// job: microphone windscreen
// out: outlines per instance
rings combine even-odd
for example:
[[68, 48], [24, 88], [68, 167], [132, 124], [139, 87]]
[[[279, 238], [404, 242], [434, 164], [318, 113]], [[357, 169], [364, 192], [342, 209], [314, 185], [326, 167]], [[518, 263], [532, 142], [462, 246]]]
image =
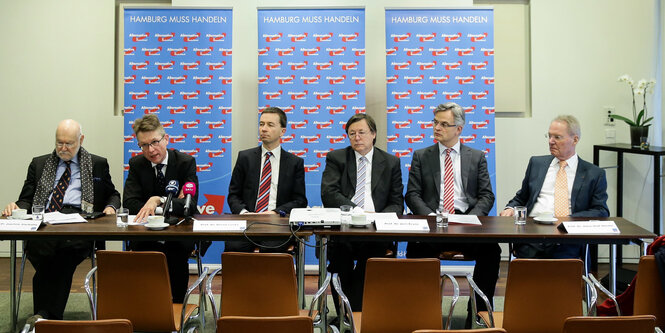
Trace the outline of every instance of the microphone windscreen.
[[190, 194], [192, 196], [196, 194], [196, 184], [193, 182], [188, 182], [184, 184], [183, 189], [183, 194], [186, 195]]

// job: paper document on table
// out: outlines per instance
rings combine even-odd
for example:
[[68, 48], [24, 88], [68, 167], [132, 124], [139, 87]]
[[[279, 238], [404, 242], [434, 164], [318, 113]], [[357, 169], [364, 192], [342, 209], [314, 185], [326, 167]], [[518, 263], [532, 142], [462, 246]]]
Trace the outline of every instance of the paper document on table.
[[36, 231], [39, 227], [42, 221], [35, 220], [11, 219], [13, 220], [0, 220], [0, 231]]
[[339, 222], [341, 218], [341, 210], [338, 208], [293, 208], [290, 213], [289, 220], [291, 223], [298, 222], [317, 222], [321, 221], [326, 222]]
[[193, 231], [241, 231], [245, 230], [247, 225], [247, 220], [203, 220], [193, 219]]
[[57, 211], [55, 212], [44, 213], [44, 222], [54, 225], [55, 224], [81, 223], [87, 222], [87, 220], [77, 213], [65, 214]]
[[143, 225], [147, 224], [147, 219], [142, 222], [135, 221], [136, 217], [136, 215], [128, 215], [128, 225]]
[[398, 220], [398, 215], [394, 212], [390, 212], [388, 213], [366, 213], [367, 220], [368, 222], [385, 221], [389, 221]]
[[449, 214], [448, 217], [448, 222], [465, 224], [480, 225], [482, 224], [476, 215], [450, 214]]

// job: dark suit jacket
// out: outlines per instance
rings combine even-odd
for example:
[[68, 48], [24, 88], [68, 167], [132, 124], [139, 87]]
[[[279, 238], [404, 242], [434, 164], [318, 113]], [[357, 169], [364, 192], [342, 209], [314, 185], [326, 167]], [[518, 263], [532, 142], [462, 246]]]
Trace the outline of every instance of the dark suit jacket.
[[[133, 156], [129, 161], [129, 172], [124, 186], [123, 197], [123, 206], [129, 209], [130, 214], [137, 214], [151, 196], [160, 196], [164, 195], [165, 189], [159, 189], [156, 184], [157, 182], [155, 170], [152, 166], [150, 161], [142, 155]], [[195, 182], [197, 191], [191, 200], [195, 208], [197, 202], [199, 190], [195, 159], [191, 156], [180, 152], [176, 150], [168, 149], [168, 162], [165, 177], [167, 182], [171, 180], [177, 180], [180, 188], [187, 182]], [[173, 197], [173, 215], [182, 215], [184, 212], [184, 205], [185, 199], [180, 199]]]
[[[440, 153], [438, 143], [416, 151], [413, 156], [405, 199], [407, 205], [415, 215], [426, 215], [436, 211], [439, 204], [441, 181]], [[488, 214], [492, 207], [495, 199], [492, 189], [484, 153], [478, 150], [470, 148], [464, 145], [460, 145], [460, 163], [462, 186], [467, 198], [469, 206], [466, 214], [484, 216]]]
[[[92, 172], [93, 180], [94, 202], [93, 203], [94, 211], [99, 212], [103, 211], [106, 206], [112, 206], [116, 209], [120, 207], [120, 194], [115, 188], [110, 175], [107, 159], [93, 154], [91, 154], [93, 168]], [[52, 154], [48, 154], [33, 158], [29, 166], [27, 176], [17, 202], [15, 203], [21, 208], [30, 210], [32, 206], [34, 194], [38, 183], [42, 175], [46, 161]]]
[[[606, 203], [608, 197], [606, 191], [607, 185], [605, 171], [594, 165], [585, 161], [578, 157], [578, 164], [571, 194], [571, 216], [588, 217], [605, 217], [609, 216], [609, 210]], [[551, 162], [555, 157], [551, 155], [545, 156], [537, 156], [531, 157], [522, 183], [521, 188], [507, 206], [511, 207], [520, 206], [526, 206], [529, 213], [537, 200]]]
[[[230, 181], [227, 200], [232, 214], [238, 214], [244, 209], [250, 212], [255, 212], [259, 186], [261, 170], [263, 165], [262, 148], [258, 147], [240, 151]], [[278, 184], [276, 206], [274, 211], [278, 212], [282, 211], [289, 215], [292, 208], [303, 208], [307, 206], [307, 200], [305, 192], [304, 160], [282, 149], [280, 155]]]
[[[338, 207], [344, 205], [356, 206], [351, 200], [355, 194], [356, 184], [356, 172], [357, 168], [354, 150], [350, 147], [332, 151], [327, 154], [326, 161], [326, 166], [322, 176], [321, 196], [324, 207]], [[401, 174], [400, 159], [375, 147], [373, 152], [372, 165], [371, 186], [372, 198], [376, 212], [394, 212], [399, 215], [403, 215], [403, 187]]]

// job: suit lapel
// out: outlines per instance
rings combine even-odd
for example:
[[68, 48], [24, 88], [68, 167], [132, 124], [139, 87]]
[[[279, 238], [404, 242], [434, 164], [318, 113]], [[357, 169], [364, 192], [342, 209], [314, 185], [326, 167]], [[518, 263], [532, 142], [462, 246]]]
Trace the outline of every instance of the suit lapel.
[[259, 184], [260, 184], [261, 171], [263, 164], [262, 148], [263, 147], [259, 146], [254, 149], [252, 157], [250, 159], [249, 172], [248, 179], [251, 179], [253, 186], [251, 186], [251, 192], [252, 190], [251, 197], [256, 199], [258, 195]]
[[351, 186], [350, 190], [352, 195], [355, 193], [356, 183], [357, 166], [355, 158], [355, 154], [354, 150], [350, 147], [348, 147], [347, 150], [347, 161], [349, 165], [347, 169], [348, 177], [349, 183], [350, 181]]
[[[168, 157], [168, 161], [167, 168], [165, 176], [167, 182], [171, 180], [177, 180], [177, 163], [175, 153], [172, 149], [168, 149], [167, 151]], [[179, 186], [185, 185], [183, 184], [179, 184]]]
[[468, 163], [471, 158], [471, 151], [465, 146], [460, 144], [460, 165], [461, 173], [462, 187], [462, 191], [463, 191], [467, 188], [467, 184], [469, 176], [469, 168], [466, 167], [466, 163]]
[[538, 189], [538, 191], [532, 191], [530, 201], [534, 203], [536, 202], [543, 185], [544, 181], [550, 165], [554, 157], [552, 156], [548, 159], [544, 159], [541, 165], [537, 166], [534, 171], [536, 172], [533, 179], [533, 185], [535, 189]]
[[[440, 154], [439, 146], [437, 142], [437, 144], [430, 146], [428, 151], [423, 155], [426, 160], [422, 163], [427, 163], [430, 170], [431, 168], [431, 182], [437, 185], [436, 186], [437, 196], [440, 196], [441, 178]], [[424, 171], [428, 169], [423, 168]]]
[[372, 163], [372, 170], [371, 189], [374, 194], [375, 189], [379, 182], [387, 180], [381, 179], [381, 175], [385, 167], [385, 158], [375, 147], [374, 149]]

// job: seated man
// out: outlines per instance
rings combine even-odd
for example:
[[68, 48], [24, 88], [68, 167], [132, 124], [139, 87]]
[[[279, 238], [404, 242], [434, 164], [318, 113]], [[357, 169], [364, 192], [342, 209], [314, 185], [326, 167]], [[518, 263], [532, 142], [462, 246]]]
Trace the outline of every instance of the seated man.
[[[537, 216], [544, 212], [553, 213], [557, 217], [609, 217], [609, 210], [606, 203], [608, 197], [606, 192], [607, 184], [604, 170], [578, 157], [575, 148], [580, 139], [581, 133], [579, 122], [573, 115], [562, 115], [554, 119], [551, 123], [548, 131], [550, 155], [531, 157], [526, 172], [521, 188], [500, 214], [502, 216], [513, 216], [515, 206], [526, 206], [529, 216]], [[582, 245], [570, 244], [515, 244], [514, 251], [516, 256], [520, 258], [579, 258], [582, 250]]]
[[[361, 208], [367, 212], [394, 212], [401, 216], [403, 212], [403, 190], [400, 159], [375, 147], [376, 135], [376, 125], [372, 117], [362, 113], [353, 115], [347, 122], [345, 129], [350, 141], [349, 147], [328, 152], [326, 159], [326, 166], [322, 175], [321, 196], [324, 207], [338, 208], [343, 205], [348, 205]], [[332, 240], [328, 245], [328, 258], [330, 262], [328, 269], [331, 273], [338, 273], [344, 292], [348, 297], [353, 310], [361, 311], [366, 262], [369, 257], [384, 257], [388, 249], [394, 248], [392, 242], [339, 242]], [[338, 298], [333, 297], [336, 303]]]
[[[290, 213], [292, 208], [303, 208], [307, 206], [307, 200], [305, 192], [304, 160], [282, 149], [280, 145], [280, 139], [286, 131], [287, 117], [283, 111], [276, 107], [268, 107], [261, 114], [259, 124], [259, 133], [262, 142], [261, 146], [241, 151], [238, 155], [229, 186], [228, 199], [229, 207], [233, 214], [244, 214], [249, 213], [286, 215]], [[225, 251], [244, 252], [252, 252], [256, 246], [248, 240], [225, 241]], [[280, 240], [274, 241], [255, 241], [259, 246], [260, 252], [284, 252], [289, 245]]]
[[[80, 124], [73, 120], [69, 119], [61, 121], [56, 129], [55, 142], [55, 150], [50, 154], [35, 157], [30, 163], [25, 181], [18, 200], [7, 205], [3, 212], [5, 216], [11, 215], [13, 209], [22, 208], [30, 211], [33, 204], [43, 204], [47, 212], [59, 211], [65, 213], [75, 213], [95, 211], [102, 211], [107, 214], [115, 214], [115, 209], [120, 206], [120, 195], [113, 185], [109, 171], [109, 165], [105, 158], [91, 154], [81, 146], [84, 138]], [[27, 322], [34, 323], [38, 318], [62, 320], [71, 287], [72, 277], [78, 265], [88, 257], [93, 249], [92, 242], [76, 240], [56, 241], [52, 239], [26, 242], [27, 257], [36, 270], [33, 279], [33, 298], [34, 314]]]
[[[495, 203], [484, 153], [461, 144], [459, 138], [465, 124], [465, 115], [463, 109], [454, 102], [438, 105], [434, 112], [433, 129], [435, 138], [438, 142], [432, 146], [416, 151], [413, 156], [405, 198], [407, 206], [417, 215], [426, 215], [445, 210], [454, 214], [466, 214], [486, 216]], [[473, 277], [479, 287], [491, 301], [493, 297], [499, 272], [501, 249], [497, 243], [475, 244], [409, 242], [407, 246], [407, 258], [438, 257], [442, 251], [462, 251], [465, 257], [476, 261]], [[479, 310], [485, 310], [485, 303], [478, 296], [477, 301]], [[467, 328], [471, 325], [471, 316], [467, 316]]]
[[[196, 163], [193, 157], [175, 150], [167, 150], [169, 138], [157, 116], [153, 114], [148, 114], [134, 122], [133, 127], [139, 147], [143, 150], [143, 154], [132, 157], [129, 161], [129, 171], [125, 183], [123, 195], [123, 206], [129, 209], [130, 214], [136, 214], [136, 221], [142, 221], [151, 215], [159, 214], [166, 207], [161, 207], [165, 202], [165, 188], [169, 181], [177, 180], [181, 188], [186, 182], [194, 182], [198, 189], [198, 179], [196, 173]], [[133, 241], [129, 243], [132, 250], [147, 251], [159, 251], [165, 253], [167, 259], [173, 302], [182, 303], [188, 286], [189, 272], [188, 260], [194, 248], [194, 243], [190, 241]], [[179, 197], [172, 200], [172, 212], [175, 216], [184, 214], [185, 198], [181, 189]], [[197, 203], [198, 192], [192, 197], [192, 203]]]

